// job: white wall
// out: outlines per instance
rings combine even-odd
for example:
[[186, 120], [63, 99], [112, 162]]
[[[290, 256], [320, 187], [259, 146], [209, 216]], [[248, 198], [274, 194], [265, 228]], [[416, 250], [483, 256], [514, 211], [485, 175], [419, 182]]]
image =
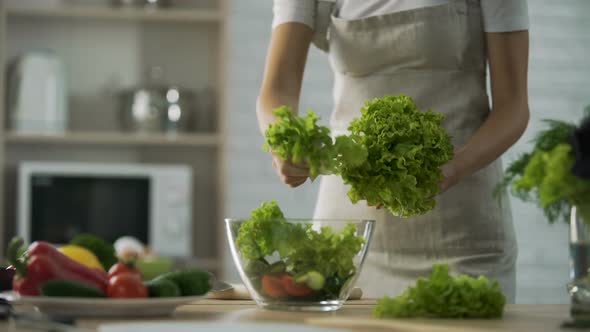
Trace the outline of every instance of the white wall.
[[[233, 217], [244, 216], [265, 200], [276, 199], [289, 217], [307, 217], [312, 213], [317, 191], [317, 183], [304, 186], [294, 190], [280, 184], [270, 166], [270, 158], [261, 151], [262, 138], [258, 131], [255, 116], [255, 100], [261, 80], [272, 15], [272, 0], [243, 1], [233, 0], [230, 6], [230, 16], [229, 139], [228, 195], [227, 214]], [[528, 143], [536, 131], [540, 128], [539, 120], [548, 117], [577, 120], [584, 105], [590, 104], [590, 62], [587, 58], [590, 52], [590, 0], [557, 1], [553, 0], [529, 0], [531, 23], [530, 102], [532, 114], [531, 123], [525, 135], [507, 155], [506, 161], [530, 147]], [[533, 206], [513, 199], [513, 212], [520, 249], [518, 264], [518, 286], [517, 303], [567, 303], [565, 287], [568, 277], [568, 249], [566, 225], [548, 225], [541, 212]], [[322, 115], [326, 125], [331, 105], [331, 75], [326, 57], [313, 48], [309, 58], [303, 87], [302, 110], [312, 108]], [[232, 263], [228, 258], [227, 267], [229, 279], [237, 278]]]
[[[521, 152], [530, 149], [530, 141], [536, 132], [543, 127], [539, 120], [546, 118], [554, 118], [575, 121], [579, 119], [585, 106], [590, 104], [590, 62], [588, 58], [590, 51], [590, 1], [582, 0], [555, 1], [551, 0], [529, 0], [530, 29], [531, 39], [529, 75], [529, 98], [531, 113], [531, 122], [524, 136], [508, 153], [505, 161], [510, 160]], [[517, 278], [518, 288], [517, 301], [527, 303], [553, 303], [566, 302], [565, 284], [569, 277], [567, 224], [549, 225], [539, 209], [514, 199], [512, 200], [513, 213], [520, 249]]]

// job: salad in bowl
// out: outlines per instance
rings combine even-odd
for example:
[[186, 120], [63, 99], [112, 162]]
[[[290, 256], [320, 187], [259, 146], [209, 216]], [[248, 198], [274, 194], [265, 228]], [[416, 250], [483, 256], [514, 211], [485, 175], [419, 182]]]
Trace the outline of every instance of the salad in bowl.
[[242, 279], [252, 296], [259, 306], [270, 309], [324, 311], [331, 311], [339, 309], [348, 297], [359, 275], [370, 243], [374, 225], [374, 220], [286, 219], [275, 201], [263, 204], [252, 212], [250, 218], [238, 219], [226, 219], [226, 229], [233, 258]]

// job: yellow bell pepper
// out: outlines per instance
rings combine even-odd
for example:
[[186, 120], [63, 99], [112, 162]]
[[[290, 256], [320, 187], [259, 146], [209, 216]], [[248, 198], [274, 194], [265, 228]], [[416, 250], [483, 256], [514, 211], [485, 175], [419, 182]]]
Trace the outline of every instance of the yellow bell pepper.
[[104, 268], [96, 256], [90, 251], [80, 246], [74, 245], [65, 245], [67, 246], [60, 247], [59, 250], [61, 252], [65, 255], [73, 260], [86, 266], [86, 267], [104, 270]]

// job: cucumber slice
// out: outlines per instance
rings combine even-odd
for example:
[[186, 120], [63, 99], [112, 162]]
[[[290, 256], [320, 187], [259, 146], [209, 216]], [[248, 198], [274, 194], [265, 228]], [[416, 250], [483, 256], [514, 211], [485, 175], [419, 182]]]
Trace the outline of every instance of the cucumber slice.
[[283, 261], [279, 261], [270, 265], [269, 272], [272, 273], [281, 273], [286, 271], [286, 265]]
[[294, 279], [296, 283], [304, 283], [310, 288], [314, 290], [319, 290], [323, 288], [325, 284], [325, 278], [323, 275], [316, 271], [309, 271], [309, 272], [302, 274], [304, 275], [296, 276], [295, 279]]
[[253, 260], [255, 261], [250, 261], [246, 266], [245, 270], [246, 274], [250, 277], [259, 277], [263, 275], [267, 272], [270, 267], [270, 266], [266, 261], [260, 260]]

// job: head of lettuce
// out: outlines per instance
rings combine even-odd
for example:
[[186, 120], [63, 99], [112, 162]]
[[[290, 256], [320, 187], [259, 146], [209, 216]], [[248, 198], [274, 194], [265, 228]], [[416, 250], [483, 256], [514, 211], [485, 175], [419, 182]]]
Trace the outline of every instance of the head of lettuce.
[[363, 199], [370, 205], [382, 205], [395, 215], [402, 217], [406, 217], [424, 214], [435, 207], [435, 196], [440, 192], [440, 184], [443, 178], [440, 168], [453, 158], [453, 148], [449, 134], [442, 126], [444, 115], [430, 110], [420, 111], [411, 97], [403, 95], [385, 97], [368, 101], [361, 110], [361, 117], [352, 121], [349, 127], [353, 139], [366, 147], [368, 154], [363, 164], [342, 168], [341, 175], [345, 183], [351, 186], [348, 196], [354, 204]]
[[385, 207], [396, 216], [407, 217], [424, 214], [435, 207], [435, 196], [440, 192], [440, 183], [443, 177], [440, 168], [452, 159], [453, 153], [451, 138], [442, 126], [443, 115], [430, 110], [421, 112], [410, 97], [403, 95], [379, 98], [368, 101], [361, 110], [361, 117], [353, 120], [349, 127], [350, 134], [346, 136], [339, 136], [332, 140], [329, 129], [316, 124], [317, 118], [311, 110], [305, 118], [298, 118], [285, 106], [274, 111], [278, 121], [270, 126], [266, 132], [266, 148], [286, 160], [309, 163], [312, 179], [321, 174], [338, 174], [351, 188], [348, 195], [353, 204], [364, 199], [369, 205]]

